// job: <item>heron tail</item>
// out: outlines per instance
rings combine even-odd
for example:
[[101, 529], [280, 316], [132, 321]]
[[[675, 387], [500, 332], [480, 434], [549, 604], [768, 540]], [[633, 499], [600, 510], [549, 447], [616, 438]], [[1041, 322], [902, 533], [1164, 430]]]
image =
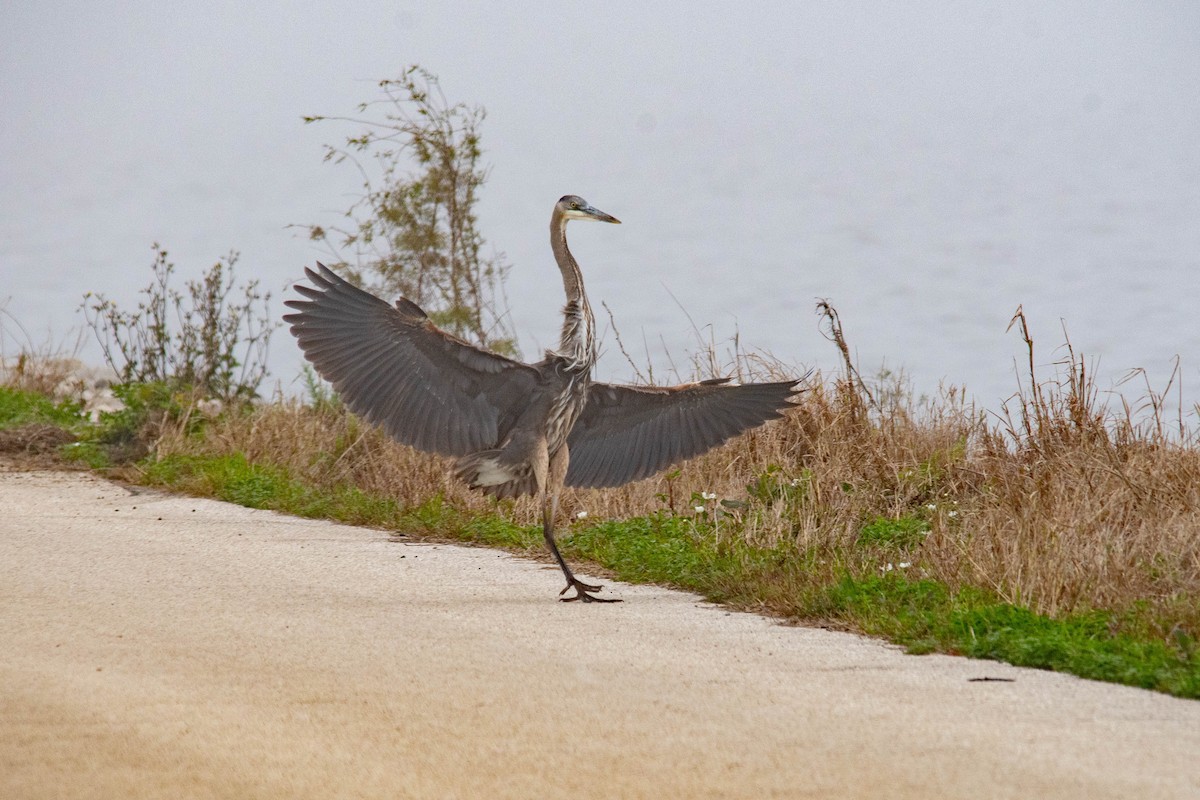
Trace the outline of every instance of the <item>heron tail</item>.
[[456, 475], [473, 489], [480, 490], [499, 498], [515, 497], [536, 492], [536, 479], [532, 469], [528, 463], [514, 463], [507, 458], [504, 450], [494, 449], [476, 452], [460, 458], [456, 463]]

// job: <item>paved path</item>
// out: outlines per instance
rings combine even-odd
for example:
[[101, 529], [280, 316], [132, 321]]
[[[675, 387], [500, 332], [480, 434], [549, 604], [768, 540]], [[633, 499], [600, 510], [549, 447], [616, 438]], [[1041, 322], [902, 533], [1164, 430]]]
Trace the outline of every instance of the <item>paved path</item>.
[[[0, 798], [696, 798], [717, 797], [1110, 798], [1200, 797], [1200, 703], [993, 663], [938, 656], [910, 657], [886, 645], [850, 635], [791, 627], [702, 605], [694, 596], [647, 587], [616, 586], [625, 604], [583, 606], [554, 602], [560, 579], [557, 569], [481, 549], [394, 543], [383, 533], [151, 492], [136, 493], [82, 473], [0, 473]], [[985, 676], [1014, 682], [972, 682]]]

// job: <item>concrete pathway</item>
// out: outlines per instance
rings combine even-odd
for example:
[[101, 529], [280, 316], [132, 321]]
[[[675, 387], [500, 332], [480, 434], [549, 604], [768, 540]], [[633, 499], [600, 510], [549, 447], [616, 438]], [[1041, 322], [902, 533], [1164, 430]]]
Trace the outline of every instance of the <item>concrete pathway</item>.
[[1200, 703], [1055, 674], [942, 656], [909, 657], [892, 647], [851, 635], [801, 628], [706, 606], [690, 595], [646, 587], [614, 586], [626, 603], [588, 606], [557, 603], [558, 569], [482, 549], [395, 543], [384, 533], [121, 487], [80, 473], [0, 472], [0, 798], [641, 798], [1200, 798]]

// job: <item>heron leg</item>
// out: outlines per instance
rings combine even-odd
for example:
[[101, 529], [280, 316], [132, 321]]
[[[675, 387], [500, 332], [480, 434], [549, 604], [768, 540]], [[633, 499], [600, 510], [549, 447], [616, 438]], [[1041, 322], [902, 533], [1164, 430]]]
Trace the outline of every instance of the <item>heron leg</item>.
[[581, 581], [576, 578], [559, 551], [554, 538], [554, 519], [557, 508], [557, 492], [547, 492], [543, 500], [543, 533], [547, 545], [562, 570], [567, 582], [566, 588], [559, 592], [560, 596], [574, 587], [576, 594], [572, 596], [559, 598], [562, 602], [580, 601], [585, 602], [621, 602], [620, 598], [600, 598], [589, 593], [601, 591], [604, 586], [589, 584]]

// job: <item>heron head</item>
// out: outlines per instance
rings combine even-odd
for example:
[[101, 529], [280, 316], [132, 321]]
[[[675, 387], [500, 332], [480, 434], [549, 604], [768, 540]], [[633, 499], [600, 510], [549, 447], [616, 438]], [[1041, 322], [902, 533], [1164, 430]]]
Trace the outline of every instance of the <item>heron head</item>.
[[565, 220], [576, 219], [586, 220], [588, 219], [611, 223], [620, 224], [620, 220], [592, 206], [581, 197], [573, 195], [566, 195], [557, 202], [556, 208]]

